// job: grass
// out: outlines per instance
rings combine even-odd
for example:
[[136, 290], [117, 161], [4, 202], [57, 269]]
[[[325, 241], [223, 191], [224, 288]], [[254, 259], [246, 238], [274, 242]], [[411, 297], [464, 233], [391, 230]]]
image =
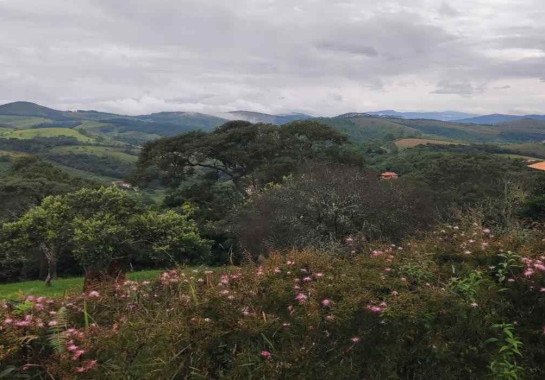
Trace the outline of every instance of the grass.
[[51, 120], [49, 119], [38, 117], [16, 116], [4, 115], [0, 115], [0, 124], [8, 125], [15, 128], [20, 129], [30, 128], [36, 125], [43, 124], [41, 123], [51, 122]]
[[418, 138], [408, 138], [402, 139], [395, 141], [396, 146], [401, 149], [411, 148], [415, 147], [419, 145], [432, 144], [444, 145], [448, 145], [461, 144], [456, 142], [443, 140], [438, 140]]
[[38, 129], [25, 129], [12, 131], [4, 134], [3, 137], [6, 138], [29, 139], [37, 137], [57, 137], [61, 136], [72, 137], [76, 138], [79, 141], [89, 143], [94, 141], [93, 139], [84, 135], [78, 131], [74, 129], [64, 128], [42, 128]]
[[[53, 297], [60, 297], [66, 294], [71, 294], [81, 292], [83, 285], [83, 277], [77, 277], [73, 278], [62, 278], [53, 282], [51, 287], [46, 287], [43, 281], [28, 281], [4, 284], [0, 284], [0, 299], [17, 299], [22, 296], [29, 295]], [[162, 270], [148, 270], [142, 271], [128, 273], [127, 277], [131, 280], [146, 280], [158, 278]]]
[[89, 154], [98, 156], [103, 157], [111, 157], [121, 160], [119, 161], [134, 163], [137, 161], [138, 157], [134, 155], [120, 151], [119, 148], [104, 146], [85, 145], [83, 146], [68, 146], [56, 147], [50, 150], [51, 153], [62, 153], [85, 154]]
[[110, 183], [120, 179], [111, 177], [103, 176], [87, 171], [77, 169], [58, 163], [54, 161], [47, 161], [51, 164], [74, 176], [102, 183]]

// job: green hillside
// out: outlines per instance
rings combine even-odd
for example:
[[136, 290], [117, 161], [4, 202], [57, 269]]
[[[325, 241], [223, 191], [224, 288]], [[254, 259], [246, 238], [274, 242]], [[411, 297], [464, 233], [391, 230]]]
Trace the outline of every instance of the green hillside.
[[0, 115], [0, 125], [2, 125], [14, 128], [28, 128], [45, 123], [51, 122], [51, 120], [46, 118], [40, 117], [18, 116], [4, 115]]
[[40, 128], [38, 129], [27, 129], [12, 131], [5, 134], [1, 136], [5, 138], [26, 139], [30, 139], [38, 137], [72, 137], [76, 139], [81, 142], [89, 143], [95, 141], [89, 137], [84, 135], [76, 130], [72, 129], [60, 128]]

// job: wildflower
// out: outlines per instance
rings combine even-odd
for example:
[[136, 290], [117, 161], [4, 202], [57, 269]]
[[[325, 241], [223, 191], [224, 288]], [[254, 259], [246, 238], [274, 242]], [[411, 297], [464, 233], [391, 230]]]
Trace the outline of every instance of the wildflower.
[[474, 308], [478, 307], [478, 304], [475, 302], [473, 302], [469, 305]]
[[358, 343], [361, 339], [361, 338], [357, 336], [354, 336], [349, 339], [355, 344]]
[[301, 304], [305, 303], [308, 298], [306, 295], [302, 293], [298, 293], [295, 298], [300, 304]]
[[51, 327], [57, 326], [58, 325], [58, 321], [54, 320], [52, 320], [47, 324]]
[[304, 277], [303, 280], [305, 282], [311, 282], [312, 280], [312, 278], [308, 276], [306, 277]]
[[399, 293], [398, 292], [394, 290], [394, 291], [391, 292], [392, 296], [398, 296]]
[[319, 272], [318, 272], [314, 274], [314, 277], [319, 278], [323, 277], [323, 273]]
[[8, 317], [8, 319], [7, 317], [4, 321], [4, 324], [8, 325], [12, 323], [13, 323], [13, 319], [12, 319]]
[[274, 273], [278, 274], [282, 272], [280, 268], [276, 267], [274, 270]]
[[97, 291], [94, 290], [90, 292], [89, 291], [88, 296], [90, 298], [98, 298], [100, 297], [100, 293]]
[[325, 299], [321, 301], [321, 305], [324, 307], [329, 307], [331, 306], [333, 302], [329, 299]]
[[268, 360], [270, 360], [272, 356], [272, 355], [269, 351], [263, 350], [262, 352], [261, 350], [260, 356], [265, 359]]
[[485, 228], [481, 231], [485, 234], [490, 234], [491, 230], [489, 228]]
[[545, 265], [541, 263], [535, 263], [534, 266], [534, 268], [540, 271], [545, 271]]
[[84, 353], [85, 355], [85, 351], [81, 349], [79, 350], [78, 350], [73, 354], [72, 359], [72, 360], [76, 360], [80, 358]]
[[73, 344], [70, 344], [67, 348], [68, 351], [72, 352], [76, 352], [79, 348], [78, 346], [72, 343]]
[[381, 313], [385, 310], [386, 306], [386, 303], [382, 302], [380, 306], [372, 305], [368, 305], [367, 304], [366, 309], [374, 313]]
[[472, 253], [470, 252], [472, 251], [466, 250], [465, 249], [464, 254], [468, 255]]
[[330, 314], [331, 315], [328, 315], [324, 318], [328, 321], [330, 321], [330, 322], [335, 320], [335, 316]]

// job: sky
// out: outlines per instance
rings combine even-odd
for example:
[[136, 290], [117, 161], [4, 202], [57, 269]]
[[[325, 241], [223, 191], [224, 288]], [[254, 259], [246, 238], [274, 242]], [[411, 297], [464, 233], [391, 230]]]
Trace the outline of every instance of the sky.
[[89, 109], [128, 114], [141, 114], [160, 111], [180, 111], [214, 113], [242, 110], [271, 113], [302, 112], [317, 116], [330, 116], [343, 113], [395, 109], [399, 111], [429, 111], [454, 110], [477, 113], [545, 114], [545, 0], [183, 0], [0, 0], [0, 104], [23, 99], [62, 110]]

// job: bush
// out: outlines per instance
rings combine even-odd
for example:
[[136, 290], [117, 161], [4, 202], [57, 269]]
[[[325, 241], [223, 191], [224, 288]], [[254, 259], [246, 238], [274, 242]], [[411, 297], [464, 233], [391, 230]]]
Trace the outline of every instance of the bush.
[[[545, 308], [545, 257], [540, 256], [545, 246], [539, 233], [530, 234], [522, 245], [512, 246], [517, 239], [510, 235], [494, 237], [489, 230], [478, 225], [447, 226], [422, 239], [407, 241], [401, 246], [369, 244], [353, 257], [317, 253], [312, 250], [296, 251], [283, 255], [273, 255], [261, 266], [249, 265], [212, 272], [200, 269], [167, 271], [156, 282], [128, 282], [118, 287], [62, 300], [28, 298], [21, 303], [6, 303], [0, 311], [0, 362], [16, 374], [103, 379], [128, 377], [135, 378], [249, 378], [253, 379], [318, 378], [438, 378], [442, 379], [481, 378], [509, 373], [539, 379], [545, 377], [545, 338], [543, 331]], [[500, 282], [496, 275], [507, 259], [497, 253], [517, 248], [520, 265], [509, 265], [508, 278]], [[418, 261], [425, 262], [420, 271], [411, 270]]]
[[357, 167], [342, 165], [311, 165], [293, 178], [287, 180], [284, 185], [273, 187], [262, 193], [258, 193], [232, 216], [232, 228], [242, 249], [257, 254], [276, 250], [309, 247], [329, 247], [350, 241], [374, 241], [379, 240], [399, 242], [409, 234], [426, 229], [435, 222], [433, 206], [427, 193], [403, 180], [389, 181], [381, 181], [376, 173], [365, 171]]

